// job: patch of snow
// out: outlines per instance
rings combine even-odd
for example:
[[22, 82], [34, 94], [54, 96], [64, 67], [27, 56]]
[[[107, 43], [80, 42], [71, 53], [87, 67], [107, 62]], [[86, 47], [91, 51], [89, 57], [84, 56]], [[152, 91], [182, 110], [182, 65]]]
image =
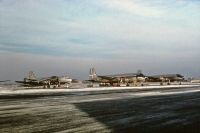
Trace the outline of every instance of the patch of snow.
[[182, 123], [187, 120], [183, 119], [173, 119], [175, 120], [171, 120], [164, 123], [161, 125], [169, 125], [178, 123]]
[[199, 88], [195, 88], [193, 89], [180, 91], [174, 92], [176, 91], [170, 92], [163, 92], [159, 91], [147, 92], [140, 93], [130, 94], [128, 95], [137, 96], [158, 96], [167, 95], [180, 94], [189, 93], [196, 92], [200, 92], [200, 89]]
[[[8, 95], [25, 94], [40, 94], [51, 93], [55, 93], [76, 92], [88, 92], [95, 91], [112, 90], [125, 90], [130, 89], [128, 90], [143, 89], [148, 89], [165, 88], [180, 88], [191, 87], [195, 87], [200, 86], [200, 85], [170, 85], [166, 86], [151, 86], [133, 87], [105, 87], [91, 88], [73, 89], [13, 89], [15, 90], [9, 89], [1, 89], [0, 91], [0, 95]], [[200, 89], [196, 88], [193, 89], [180, 91], [178, 92], [161, 92], [157, 91], [151, 92], [142, 92], [131, 94], [129, 95], [144, 96], [163, 95], [178, 94], [179, 94], [191, 92], [196, 92], [200, 91]]]

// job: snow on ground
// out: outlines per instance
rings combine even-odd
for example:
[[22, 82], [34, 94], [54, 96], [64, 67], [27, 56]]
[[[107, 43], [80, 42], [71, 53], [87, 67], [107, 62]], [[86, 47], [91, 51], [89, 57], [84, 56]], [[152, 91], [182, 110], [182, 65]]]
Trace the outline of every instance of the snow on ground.
[[135, 97], [133, 98], [140, 97], [156, 96], [160, 96], [173, 95], [182, 94], [191, 93], [200, 92], [200, 88], [193, 88], [191, 89], [190, 89], [186, 90], [188, 89], [179, 90], [173, 91], [175, 90], [167, 91], [167, 92], [162, 90], [158, 90], [145, 92], [139, 92], [129, 93], [123, 94], [123, 96], [119, 95], [121, 96], [112, 97], [108, 98], [109, 97], [103, 98], [105, 97], [101, 98], [96, 98], [86, 99], [78, 100], [80, 101], [74, 100], [70, 101], [70, 103], [77, 103], [97, 101], [113, 100], [125, 99], [124, 98], [124, 96], [127, 98], [131, 98]]
[[[12, 89], [4, 88], [4, 87], [0, 89], [0, 96], [3, 95], [16, 95], [21, 94], [19, 95], [28, 94], [39, 94], [52, 93], [56, 93], [77, 92], [97, 91], [112, 90], [136, 90], [136, 89], [140, 90], [145, 89], [149, 89], [168, 88], [179, 88], [196, 87], [200, 86], [200, 85], [169, 85], [165, 86], [149, 86], [131, 87], [105, 87], [91, 88], [73, 89], [40, 89], [23, 89], [25, 88], [19, 89]], [[191, 89], [190, 90], [186, 90], [176, 93], [180, 93], [192, 91]], [[165, 94], [173, 94], [176, 92], [165, 92]], [[160, 96], [163, 92], [153, 92], [153, 94], [159, 93]], [[195, 90], [193, 91], [200, 91], [200, 89], [194, 88]], [[148, 94], [146, 91], [145, 95], [153, 95], [150, 93]], [[140, 93], [140, 95], [144, 95], [143, 93]]]
[[196, 88], [192, 88], [194, 89], [186, 90], [179, 91], [173, 92], [175, 91], [169, 92], [156, 91], [152, 92], [147, 92], [135, 94], [131, 94], [129, 95], [138, 96], [158, 96], [167, 95], [180, 94], [189, 93], [196, 92], [200, 92], [200, 91], [199, 87], [198, 89]]

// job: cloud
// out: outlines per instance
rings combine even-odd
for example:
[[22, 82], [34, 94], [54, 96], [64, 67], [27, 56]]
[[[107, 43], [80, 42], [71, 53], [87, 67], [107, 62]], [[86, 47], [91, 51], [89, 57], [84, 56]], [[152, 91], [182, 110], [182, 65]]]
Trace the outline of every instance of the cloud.
[[[174, 21], [175, 16], [166, 16], [165, 20], [161, 15], [161, 19], [153, 19], [145, 18], [146, 16], [152, 15], [152, 12], [162, 12], [162, 15], [166, 15], [160, 9], [163, 5], [156, 3], [155, 5], [150, 2], [145, 3], [140, 1], [138, 2], [128, 0], [122, 1], [117, 0], [113, 1], [103, 1], [93, 2], [89, 1], [83, 2], [73, 1], [59, 1], [55, 3], [48, 1], [40, 1], [36, 2], [32, 1], [16, 2], [9, 2], [5, 1], [1, 6], [0, 16], [1, 14], [0, 29], [5, 32], [0, 32], [0, 42], [1, 50], [13, 51], [14, 52], [22, 52], [40, 54], [46, 54], [66, 56], [90, 56], [90, 54], [94, 57], [98, 58], [111, 57], [117, 56], [117, 52], [112, 52], [121, 49], [123, 51], [131, 50], [143, 52], [157, 48], [160, 52], [163, 49], [172, 51], [175, 44], [178, 47], [183, 46], [183, 48], [190, 43], [190, 47], [198, 48], [197, 44], [199, 40], [199, 26], [193, 27], [193, 23], [187, 26], [182, 24], [190, 19], [185, 19], [179, 23]], [[116, 18], [113, 12], [108, 11], [107, 8], [122, 11], [127, 10], [126, 14], [118, 14]], [[176, 12], [177, 16], [175, 17], [179, 18], [180, 13]], [[164, 8], [167, 13], [169, 9]], [[145, 17], [144, 18], [138, 17], [141, 15]], [[191, 10], [198, 10], [195, 8]], [[186, 8], [190, 9], [187, 5]], [[173, 6], [169, 8], [172, 9]]]
[[[91, 0], [82, 1], [76, 0], [71, 1], [61, 0], [57, 1], [41, 0], [36, 1], [30, 0], [13, 1], [2, 0], [0, 4], [0, 48], [2, 64], [13, 66], [17, 65], [21, 72], [33, 68], [37, 69], [41, 73], [56, 72], [58, 68], [64, 72], [64, 66], [70, 65], [69, 71], [79, 72], [83, 75], [88, 75], [85, 73], [92, 64], [99, 69], [101, 74], [105, 71], [114, 73], [118, 71], [128, 70], [130, 72], [136, 71], [141, 68], [151, 72], [158, 71], [166, 71], [179, 70], [174, 68], [178, 66], [182, 73], [184, 69], [191, 69], [190, 72], [194, 74], [193, 67], [197, 73], [198, 59], [200, 56], [199, 50], [200, 34], [200, 10], [199, 3], [195, 1], [176, 1], [172, 0], [166, 1], [147, 1], [137, 0], [133, 1], [129, 0], [99, 0], [95, 1]], [[0, 69], [3, 74], [6, 69], [6, 65]], [[27, 61], [29, 67], [22, 67]], [[79, 66], [84, 66], [82, 72], [78, 70], [83, 68]], [[53, 68], [49, 68], [54, 61]], [[38, 67], [34, 64], [42, 63]], [[74, 64], [78, 69], [73, 68]], [[21, 60], [20, 64], [16, 60]], [[190, 63], [184, 63], [185, 60]], [[54, 64], [61, 64], [59, 66]], [[27, 57], [26, 60], [23, 56]], [[175, 65], [176, 63], [181, 65]]]
[[148, 17], [152, 17], [161, 16], [163, 14], [162, 11], [157, 9], [153, 7], [145, 6], [134, 1], [128, 0], [100, 0], [99, 4], [100, 2], [102, 5], [103, 6], [111, 10], [114, 10], [123, 12], [135, 15], [138, 15]]

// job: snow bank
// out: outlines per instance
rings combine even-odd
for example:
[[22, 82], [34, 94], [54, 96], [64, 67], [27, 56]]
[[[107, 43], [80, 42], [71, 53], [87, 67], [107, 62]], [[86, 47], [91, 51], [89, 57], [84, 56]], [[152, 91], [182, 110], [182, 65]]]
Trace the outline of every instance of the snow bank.
[[95, 91], [112, 90], [130, 90], [135, 89], [133, 90], [139, 89], [137, 90], [148, 89], [165, 88], [182, 88], [193, 87], [197, 87], [199, 86], [200, 88], [200, 85], [168, 85], [166, 86], [148, 86], [132, 87], [106, 87], [90, 88], [74, 89], [34, 89], [36, 88], [32, 89], [19, 89], [13, 90], [7, 89], [3, 88], [5, 89], [0, 89], [0, 95], [9, 95], [26, 94], [39, 94], [52, 93], [73, 92], [78, 92]]

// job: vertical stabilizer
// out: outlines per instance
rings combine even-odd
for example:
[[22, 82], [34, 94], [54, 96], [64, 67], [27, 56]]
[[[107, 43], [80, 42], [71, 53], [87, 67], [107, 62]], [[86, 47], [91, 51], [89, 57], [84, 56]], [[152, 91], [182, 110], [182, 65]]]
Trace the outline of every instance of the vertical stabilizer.
[[89, 80], [96, 80], [97, 79], [97, 75], [95, 69], [96, 68], [90, 68], [89, 75]]
[[29, 73], [27, 79], [34, 80], [36, 80], [36, 77], [33, 71], [29, 71]]

